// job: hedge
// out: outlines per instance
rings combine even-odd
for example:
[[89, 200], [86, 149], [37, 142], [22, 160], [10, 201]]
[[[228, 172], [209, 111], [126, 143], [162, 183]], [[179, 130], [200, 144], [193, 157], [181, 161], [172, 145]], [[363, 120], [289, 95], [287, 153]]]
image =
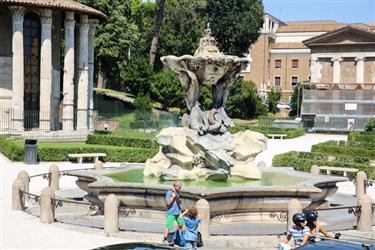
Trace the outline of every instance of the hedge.
[[375, 149], [375, 142], [370, 142], [352, 141], [334, 141], [330, 140], [332, 141], [327, 141], [323, 143], [318, 144], [320, 145], [331, 146], [347, 146], [359, 148], [368, 149]]
[[375, 179], [375, 168], [367, 164], [363, 164], [359, 163], [343, 161], [333, 161], [319, 160], [301, 157], [300, 152], [291, 151], [283, 154], [275, 155], [272, 162], [273, 167], [292, 167], [299, 171], [309, 172], [312, 165], [325, 166], [343, 167], [350, 168], [356, 168], [360, 170], [365, 171], [369, 179]]
[[88, 135], [88, 137], [86, 143], [89, 144], [105, 145], [116, 146], [132, 147], [139, 148], [158, 148], [158, 144], [157, 144], [156, 140], [152, 139], [134, 138], [128, 138], [115, 136], [105, 135], [98, 135], [93, 134], [95, 135]]
[[17, 144], [2, 137], [0, 137], [0, 152], [6, 156], [9, 159], [13, 161], [23, 161], [24, 157], [24, 146]]
[[340, 154], [345, 155], [349, 155], [353, 157], [359, 156], [364, 157], [371, 159], [375, 159], [375, 150], [373, 149], [362, 148], [353, 146], [333, 146], [322, 144], [317, 144], [312, 146], [311, 152], [323, 153], [326, 154], [335, 155]]
[[230, 132], [235, 133], [244, 131], [248, 129], [252, 131], [258, 132], [263, 134], [266, 136], [269, 134], [286, 134], [288, 139], [289, 139], [301, 136], [305, 134], [305, 130], [302, 128], [285, 128], [271, 127], [251, 126], [237, 126], [235, 127], [230, 129]]
[[350, 132], [348, 135], [348, 141], [354, 141], [367, 142], [371, 142], [375, 143], [375, 132]]
[[[73, 153], [96, 153], [98, 152], [107, 154], [104, 160], [111, 162], [144, 162], [148, 159], [153, 157], [158, 151], [158, 148], [139, 148], [115, 146], [82, 144], [54, 143], [38, 143], [38, 156], [40, 161], [68, 161], [68, 154]], [[24, 147], [22, 144], [10, 141], [0, 137], [0, 152], [13, 161], [22, 161], [24, 157]]]

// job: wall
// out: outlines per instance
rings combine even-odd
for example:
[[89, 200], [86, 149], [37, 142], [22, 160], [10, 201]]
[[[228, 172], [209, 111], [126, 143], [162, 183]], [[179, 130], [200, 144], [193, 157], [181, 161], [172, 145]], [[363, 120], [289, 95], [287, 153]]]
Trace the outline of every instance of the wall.
[[341, 83], [355, 83], [356, 81], [356, 67], [355, 58], [343, 58], [343, 59], [340, 64], [340, 71], [341, 71], [340, 75], [340, 79]]
[[367, 57], [369, 58], [365, 58], [364, 66], [364, 70], [365, 74], [364, 77], [364, 82], [367, 83], [375, 83], [375, 57]]

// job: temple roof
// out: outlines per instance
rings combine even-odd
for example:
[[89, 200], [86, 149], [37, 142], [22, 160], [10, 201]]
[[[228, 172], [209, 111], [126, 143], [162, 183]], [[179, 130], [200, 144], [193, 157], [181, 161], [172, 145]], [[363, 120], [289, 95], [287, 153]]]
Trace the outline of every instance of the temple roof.
[[105, 14], [95, 9], [71, 0], [0, 0], [0, 4], [15, 5], [21, 6], [38, 7], [56, 9], [70, 10], [71, 11], [78, 12], [89, 15], [101, 18], [102, 19], [106, 19], [107, 17]]

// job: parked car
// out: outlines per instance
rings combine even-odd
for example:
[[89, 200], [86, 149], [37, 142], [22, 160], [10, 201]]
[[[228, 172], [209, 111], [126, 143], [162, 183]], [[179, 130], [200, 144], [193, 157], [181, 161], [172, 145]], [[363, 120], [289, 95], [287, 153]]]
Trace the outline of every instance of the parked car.
[[326, 239], [328, 240], [324, 240], [313, 243], [310, 243], [304, 246], [295, 249], [302, 250], [353, 250], [375, 250], [375, 240], [363, 241], [364, 240], [356, 241], [358, 240], [352, 241], [340, 240]]

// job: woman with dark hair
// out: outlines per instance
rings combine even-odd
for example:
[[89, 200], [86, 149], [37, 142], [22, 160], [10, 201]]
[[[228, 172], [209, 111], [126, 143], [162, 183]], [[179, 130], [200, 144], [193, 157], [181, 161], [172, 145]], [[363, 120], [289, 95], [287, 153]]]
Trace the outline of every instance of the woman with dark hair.
[[317, 222], [318, 216], [318, 212], [316, 211], [307, 211], [305, 217], [306, 215], [306, 220], [307, 222], [306, 226], [309, 228], [310, 232], [310, 237], [311, 237], [313, 241], [319, 233], [323, 234], [325, 237], [339, 239], [339, 238], [341, 235], [340, 233], [336, 233], [334, 236], [332, 233], [326, 231], [322, 225], [321, 225]]

